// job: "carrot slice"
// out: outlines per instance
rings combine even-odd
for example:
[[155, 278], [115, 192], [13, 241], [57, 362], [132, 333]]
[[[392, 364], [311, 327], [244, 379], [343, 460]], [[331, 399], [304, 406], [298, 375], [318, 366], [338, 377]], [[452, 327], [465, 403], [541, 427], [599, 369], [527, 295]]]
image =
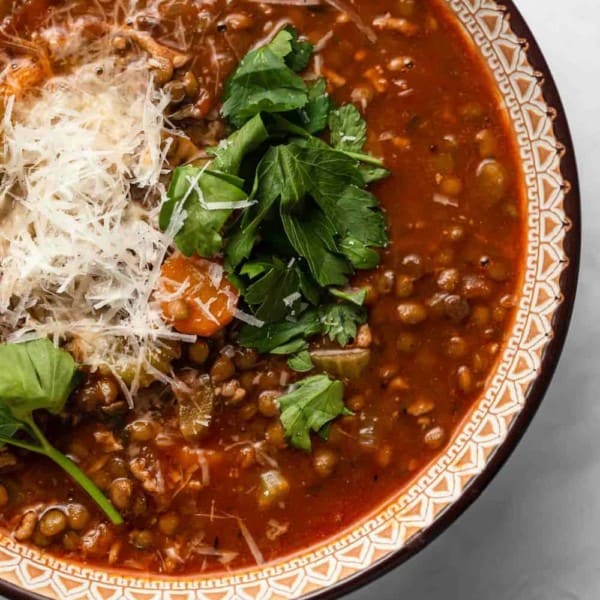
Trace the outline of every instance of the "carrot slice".
[[186, 257], [179, 253], [174, 253], [162, 266], [157, 295], [165, 319], [178, 331], [182, 333], [209, 337], [230, 323], [234, 317], [240, 294], [225, 277], [221, 265], [198, 257]]

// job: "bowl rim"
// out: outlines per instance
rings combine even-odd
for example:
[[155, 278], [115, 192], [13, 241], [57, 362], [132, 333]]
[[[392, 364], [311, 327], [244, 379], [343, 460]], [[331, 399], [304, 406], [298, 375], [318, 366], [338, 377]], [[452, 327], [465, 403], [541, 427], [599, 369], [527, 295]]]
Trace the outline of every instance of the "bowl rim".
[[[408, 541], [402, 548], [375, 562], [368, 567], [329, 587], [315, 591], [303, 596], [303, 600], [328, 600], [341, 597], [366, 585], [388, 573], [408, 560], [430, 544], [442, 534], [478, 499], [511, 456], [527, 430], [539, 408], [553, 378], [566, 341], [575, 302], [579, 277], [582, 235], [581, 230], [581, 205], [580, 188], [575, 150], [565, 110], [552, 72], [532, 31], [513, 0], [496, 0], [510, 18], [511, 29], [523, 41], [522, 45], [529, 62], [540, 74], [539, 83], [548, 106], [556, 111], [553, 120], [555, 138], [566, 148], [559, 167], [564, 178], [571, 185], [564, 193], [564, 210], [570, 221], [570, 229], [565, 233], [564, 251], [569, 260], [560, 278], [560, 289], [564, 299], [553, 314], [553, 338], [548, 344], [542, 360], [540, 370], [527, 395], [525, 404], [513, 423], [505, 438], [483, 469], [469, 484], [458, 499], [454, 502], [429, 526]], [[0, 578], [0, 593], [10, 600], [47, 600], [45, 596], [21, 588]]]
[[523, 41], [522, 46], [532, 67], [541, 74], [539, 81], [545, 101], [556, 113], [553, 123], [556, 140], [566, 148], [561, 161], [561, 171], [565, 180], [569, 182], [570, 189], [565, 190], [564, 210], [572, 225], [565, 235], [564, 250], [569, 262], [561, 275], [560, 284], [563, 300], [552, 318], [554, 337], [548, 344], [543, 357], [540, 370], [527, 395], [525, 405], [514, 421], [506, 437], [479, 475], [475, 476], [457, 500], [453, 503], [429, 526], [412, 538], [400, 549], [374, 563], [367, 568], [330, 587], [304, 596], [303, 600], [327, 600], [341, 597], [366, 585], [390, 572], [417, 554], [444, 533], [482, 494], [511, 456], [525, 434], [538, 410], [552, 381], [567, 338], [576, 298], [579, 278], [582, 236], [581, 225], [581, 200], [578, 170], [574, 145], [565, 109], [554, 77], [534, 34], [513, 0], [497, 0], [510, 18], [511, 29]]

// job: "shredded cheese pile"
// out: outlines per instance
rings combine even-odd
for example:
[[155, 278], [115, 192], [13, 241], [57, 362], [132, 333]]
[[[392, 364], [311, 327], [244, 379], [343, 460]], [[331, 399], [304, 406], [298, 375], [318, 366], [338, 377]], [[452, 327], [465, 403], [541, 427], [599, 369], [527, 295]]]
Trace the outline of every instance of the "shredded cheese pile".
[[181, 223], [175, 218], [171, 230], [162, 234], [157, 225], [157, 212], [165, 192], [159, 180], [167, 148], [163, 142], [165, 126], [164, 111], [169, 101], [165, 94], [155, 91], [147, 66], [141, 61], [119, 66], [114, 58], [101, 58], [80, 67], [67, 75], [50, 79], [35, 98], [8, 103], [0, 128], [0, 336], [8, 342], [41, 336], [75, 343], [76, 355], [93, 368], [107, 368], [127, 383], [126, 396], [131, 400], [146, 375], [162, 377], [155, 367], [156, 357], [164, 347], [164, 340], [194, 341], [192, 336], [179, 335], [164, 323], [159, 306], [153, 297], [163, 260]]

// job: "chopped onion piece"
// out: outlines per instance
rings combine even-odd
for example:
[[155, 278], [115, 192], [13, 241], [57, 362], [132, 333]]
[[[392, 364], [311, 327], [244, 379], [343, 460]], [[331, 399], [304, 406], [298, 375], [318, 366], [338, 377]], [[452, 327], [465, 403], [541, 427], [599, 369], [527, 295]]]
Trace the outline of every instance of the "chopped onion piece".
[[313, 363], [319, 368], [334, 376], [351, 379], [359, 377], [369, 365], [371, 353], [369, 349], [357, 349], [345, 349], [315, 350], [310, 353]]
[[264, 326], [265, 322], [239, 309], [235, 310], [235, 318], [251, 326], [260, 328]]
[[261, 480], [258, 498], [258, 502], [261, 509], [269, 507], [283, 499], [289, 491], [290, 486], [286, 478], [277, 470], [270, 470], [261, 474]]

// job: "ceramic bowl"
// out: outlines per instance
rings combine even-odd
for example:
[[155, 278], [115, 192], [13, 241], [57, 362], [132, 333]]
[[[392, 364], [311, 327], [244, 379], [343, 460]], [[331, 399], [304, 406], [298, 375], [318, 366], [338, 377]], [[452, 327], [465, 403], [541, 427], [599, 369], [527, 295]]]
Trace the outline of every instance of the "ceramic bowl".
[[0, 591], [11, 598], [49, 598], [77, 600], [280, 600], [303, 597], [316, 598], [335, 597], [374, 578], [405, 561], [448, 527], [480, 494], [512, 452], [540, 404], [555, 369], [567, 330], [575, 293], [580, 243], [580, 219], [576, 164], [567, 124], [555, 85], [534, 38], [512, 2], [488, 0], [444, 0], [488, 66], [506, 109], [518, 143], [528, 202], [526, 268], [517, 316], [499, 363], [489, 379], [485, 392], [463, 421], [448, 448], [417, 479], [382, 506], [330, 540], [270, 564], [227, 574], [185, 578], [125, 574], [69, 563], [16, 543], [10, 536], [0, 532]]

